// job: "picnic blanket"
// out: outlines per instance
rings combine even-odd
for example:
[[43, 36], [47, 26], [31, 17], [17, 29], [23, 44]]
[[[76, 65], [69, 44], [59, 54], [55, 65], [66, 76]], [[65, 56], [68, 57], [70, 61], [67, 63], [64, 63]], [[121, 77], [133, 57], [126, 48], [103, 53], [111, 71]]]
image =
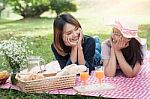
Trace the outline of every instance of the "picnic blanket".
[[[105, 77], [102, 82], [109, 83], [115, 86], [115, 89], [111, 90], [100, 91], [88, 92], [84, 93], [80, 93], [81, 95], [94, 96], [100, 96], [110, 98], [132, 98], [145, 99], [149, 99], [150, 97], [150, 51], [148, 51], [144, 60], [144, 65], [143, 63], [142, 68], [141, 70], [137, 76], [132, 78], [127, 78], [122, 75], [114, 77]], [[72, 88], [68, 88], [70, 89], [66, 89], [58, 90], [48, 91], [49, 94], [63, 94], [74, 95], [78, 93]], [[0, 86], [0, 88], [9, 88], [13, 89], [20, 90], [20, 88], [16, 86], [10, 84], [8, 79], [6, 84]], [[90, 77], [88, 79], [87, 84], [94, 84], [98, 83], [98, 81], [94, 75], [93, 77], [93, 72]], [[76, 84], [75, 86], [79, 86], [83, 84], [82, 83], [80, 79], [77, 75]], [[53, 62], [53, 64], [57, 64], [57, 62]]]

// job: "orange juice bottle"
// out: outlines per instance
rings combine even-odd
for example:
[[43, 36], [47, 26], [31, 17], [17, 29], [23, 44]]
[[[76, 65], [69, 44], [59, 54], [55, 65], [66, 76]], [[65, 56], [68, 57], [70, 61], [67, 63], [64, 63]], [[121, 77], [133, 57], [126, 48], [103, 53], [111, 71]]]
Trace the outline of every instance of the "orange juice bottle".
[[88, 79], [89, 75], [89, 73], [87, 72], [81, 72], [80, 74], [80, 78], [83, 82], [85, 86], [86, 84], [86, 80]]
[[98, 78], [100, 82], [101, 84], [102, 82], [101, 83], [103, 76], [104, 78], [104, 71], [95, 71], [95, 75], [97, 79]]

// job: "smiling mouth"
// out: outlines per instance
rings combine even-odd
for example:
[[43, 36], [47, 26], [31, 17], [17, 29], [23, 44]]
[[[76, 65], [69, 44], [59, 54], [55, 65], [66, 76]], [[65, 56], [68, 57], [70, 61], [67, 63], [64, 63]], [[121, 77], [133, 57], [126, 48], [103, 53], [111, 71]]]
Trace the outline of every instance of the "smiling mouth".
[[78, 42], [78, 39], [72, 39], [73, 42]]

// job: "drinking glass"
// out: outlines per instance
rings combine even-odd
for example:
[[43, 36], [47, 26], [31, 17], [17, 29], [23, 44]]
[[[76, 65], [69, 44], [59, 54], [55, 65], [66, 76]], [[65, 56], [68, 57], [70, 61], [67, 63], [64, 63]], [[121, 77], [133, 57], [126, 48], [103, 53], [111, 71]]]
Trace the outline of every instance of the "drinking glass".
[[102, 80], [104, 77], [104, 70], [102, 65], [101, 68], [100, 68], [96, 70], [95, 69], [95, 74], [96, 78], [99, 80], [100, 86], [102, 84]]
[[80, 74], [80, 78], [83, 82], [84, 88], [86, 84], [86, 82], [89, 76], [89, 72], [81, 72]]

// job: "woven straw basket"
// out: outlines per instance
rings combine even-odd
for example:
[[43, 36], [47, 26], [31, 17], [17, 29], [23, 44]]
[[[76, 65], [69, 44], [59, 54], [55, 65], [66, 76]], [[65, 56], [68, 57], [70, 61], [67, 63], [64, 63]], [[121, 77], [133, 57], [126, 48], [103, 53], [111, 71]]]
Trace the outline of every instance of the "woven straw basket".
[[16, 78], [18, 81], [17, 85], [20, 87], [23, 92], [35, 93], [33, 92], [40, 93], [45, 92], [50, 90], [54, 90], [68, 88], [75, 86], [76, 75], [59, 76], [51, 77], [47, 77], [43, 79], [34, 80], [28, 81], [24, 81], [20, 79], [18, 75], [16, 75]]

